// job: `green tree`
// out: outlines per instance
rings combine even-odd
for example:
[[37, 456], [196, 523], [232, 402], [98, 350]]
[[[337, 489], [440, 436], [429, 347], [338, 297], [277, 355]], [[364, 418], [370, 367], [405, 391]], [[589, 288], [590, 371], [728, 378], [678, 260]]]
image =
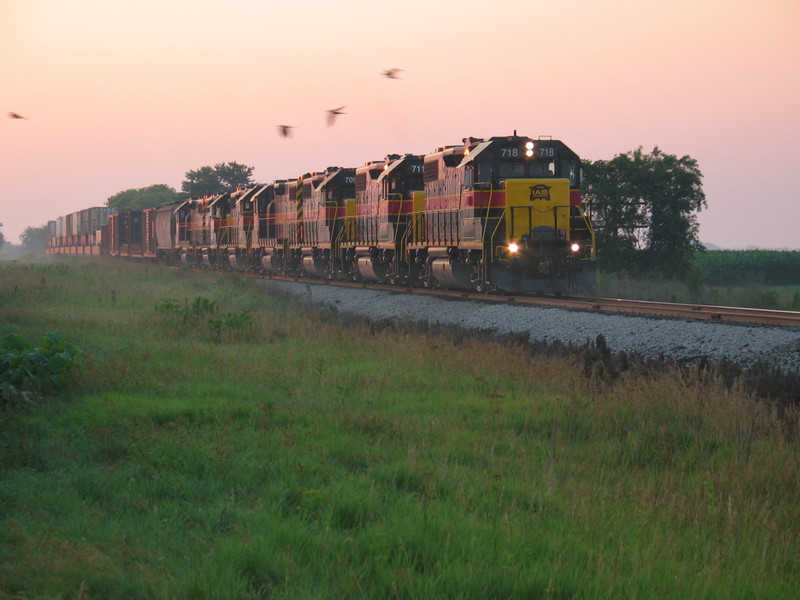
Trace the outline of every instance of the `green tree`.
[[[5, 239], [3, 234], [0, 230], [0, 249], [1, 249], [5, 242]], [[0, 223], [0, 227], [4, 226], [2, 225], [4, 224]]]
[[702, 248], [698, 238], [697, 212], [707, 206], [702, 186], [702, 176], [696, 160], [688, 156], [679, 157], [664, 153], [657, 147], [648, 155], [640, 148], [618, 155], [608, 161], [586, 162], [584, 180], [597, 232], [598, 257], [602, 267], [612, 271], [627, 268], [664, 276], [685, 276], [689, 271], [693, 254]]
[[253, 167], [233, 162], [219, 163], [213, 167], [207, 166], [186, 172], [184, 181], [181, 190], [191, 197], [198, 197], [215, 195], [254, 185], [252, 178]]
[[222, 192], [221, 184], [218, 177], [213, 168], [208, 165], [199, 169], [187, 171], [183, 182], [181, 188], [184, 193], [193, 198], [218, 194]]
[[644, 226], [638, 208], [638, 203], [630, 200], [625, 189], [626, 184], [618, 162], [598, 160], [594, 162], [584, 161], [584, 193], [590, 206], [596, 234], [596, 243], [598, 247], [598, 264], [607, 271], [617, 271], [633, 263], [637, 247], [637, 230]]
[[223, 192], [233, 191], [239, 188], [251, 187], [253, 184], [252, 177], [253, 167], [233, 162], [216, 164], [214, 169], [218, 176], [220, 181], [224, 188]]
[[44, 225], [37, 227], [28, 226], [19, 237], [22, 246], [25, 250], [35, 252], [44, 252], [47, 247], [49, 235], [48, 225], [44, 223]]
[[182, 195], [174, 190], [173, 188], [164, 184], [149, 185], [149, 187], [125, 190], [114, 195], [108, 198], [106, 203], [109, 208], [115, 209], [119, 212], [124, 212], [132, 210], [141, 210], [147, 208], [153, 207], [180, 199]]

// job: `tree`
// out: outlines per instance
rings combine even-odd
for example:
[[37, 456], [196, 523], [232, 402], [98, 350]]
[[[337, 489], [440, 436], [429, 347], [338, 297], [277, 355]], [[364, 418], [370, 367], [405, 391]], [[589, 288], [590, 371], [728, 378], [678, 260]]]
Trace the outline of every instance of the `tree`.
[[598, 252], [598, 262], [606, 270], [615, 271], [633, 263], [637, 245], [637, 229], [643, 225], [638, 210], [638, 204], [629, 200], [618, 162], [599, 160], [595, 162], [584, 161], [584, 192], [590, 207], [596, 234], [596, 245], [603, 250]]
[[597, 233], [598, 256], [601, 266], [610, 271], [628, 268], [663, 276], [681, 276], [687, 274], [693, 253], [703, 248], [698, 239], [697, 212], [707, 206], [702, 188], [702, 176], [696, 160], [688, 156], [680, 157], [664, 153], [657, 147], [649, 154], [644, 154], [641, 147], [607, 161], [584, 162], [584, 182]]
[[181, 190], [191, 197], [198, 197], [215, 195], [254, 185], [252, 175], [254, 168], [234, 162], [220, 163], [213, 167], [207, 166], [186, 172], [184, 181]]
[[[5, 239], [3, 234], [0, 230], [0, 249], [1, 249], [5, 242]], [[0, 223], [0, 227], [4, 226], [2, 225], [4, 224]]]
[[141, 210], [145, 208], [149, 208], [180, 199], [182, 195], [174, 190], [173, 188], [164, 184], [156, 184], [145, 188], [129, 189], [118, 193], [108, 198], [106, 203], [108, 207], [114, 209], [119, 212], [125, 212], [133, 210]]
[[245, 188], [253, 185], [252, 177], [253, 167], [248, 166], [234, 162], [216, 164], [214, 169], [218, 176], [220, 181], [224, 188], [223, 192], [236, 190], [238, 188]]
[[199, 169], [186, 172], [184, 180], [181, 187], [182, 191], [190, 197], [198, 197], [214, 195], [222, 193], [222, 189], [221, 184], [217, 175], [212, 167], [206, 166]]
[[48, 225], [44, 223], [44, 225], [37, 227], [28, 226], [19, 237], [22, 246], [25, 250], [39, 253], [45, 251], [47, 247], [49, 235]]

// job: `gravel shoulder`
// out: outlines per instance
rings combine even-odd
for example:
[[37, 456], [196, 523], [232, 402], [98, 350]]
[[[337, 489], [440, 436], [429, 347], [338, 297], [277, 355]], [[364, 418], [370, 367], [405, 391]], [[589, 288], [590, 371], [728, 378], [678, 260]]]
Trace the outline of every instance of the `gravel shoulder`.
[[300, 296], [309, 301], [334, 307], [338, 310], [377, 320], [387, 318], [426, 321], [433, 325], [455, 325], [468, 329], [481, 329], [498, 334], [527, 333], [530, 341], [558, 341], [568, 344], [583, 344], [594, 341], [602, 333], [611, 352], [635, 353], [648, 358], [663, 356], [687, 363], [693, 363], [704, 358], [713, 363], [725, 359], [747, 368], [760, 362], [773, 365], [785, 371], [800, 371], [800, 330], [795, 328], [761, 327], [636, 316], [601, 314], [546, 307], [508, 305], [462, 300], [451, 300], [410, 293], [345, 288], [336, 286], [258, 279], [257, 285], [267, 291], [273, 290]]

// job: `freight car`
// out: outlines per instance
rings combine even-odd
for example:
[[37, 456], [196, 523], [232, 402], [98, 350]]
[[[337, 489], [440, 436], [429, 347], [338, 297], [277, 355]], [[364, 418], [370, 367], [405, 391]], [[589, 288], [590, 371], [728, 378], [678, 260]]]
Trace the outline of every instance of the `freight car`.
[[[160, 260], [181, 264], [278, 274], [489, 291], [560, 293], [592, 287], [595, 277], [595, 235], [580, 197], [581, 161], [562, 141], [518, 136], [466, 138], [458, 145], [441, 147], [426, 155], [391, 155], [358, 168], [330, 167], [326, 170], [214, 196], [167, 204], [154, 208], [110, 215], [98, 234], [102, 254]], [[50, 253], [87, 254], [75, 238], [62, 238], [51, 231]]]
[[108, 220], [108, 209], [104, 207], [93, 207], [59, 217], [55, 220], [48, 222], [48, 241], [47, 254], [56, 254], [97, 255], [107, 254], [107, 238], [102, 236]]

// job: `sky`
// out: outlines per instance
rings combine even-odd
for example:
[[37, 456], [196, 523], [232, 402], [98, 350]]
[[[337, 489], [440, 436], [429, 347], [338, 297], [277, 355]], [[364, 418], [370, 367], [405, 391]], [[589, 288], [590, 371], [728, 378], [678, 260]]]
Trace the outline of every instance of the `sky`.
[[[698, 214], [701, 241], [725, 248], [800, 248], [799, 209], [800, 139], [800, 0], [406, 0], [402, 2], [294, 0], [0, 0], [0, 231], [14, 244], [24, 229], [87, 207], [104, 205], [108, 197], [127, 189], [166, 184], [179, 191], [187, 171], [232, 160], [254, 167], [253, 179], [264, 183], [334, 166], [355, 167], [392, 153], [427, 153], [468, 136], [546, 135], [563, 141], [586, 160], [608, 159], [640, 147], [697, 159], [708, 206]], [[344, 106], [343, 113], [330, 128], [326, 123], [326, 110]], [[291, 138], [280, 137], [277, 125], [293, 125]], [[388, 68], [402, 68], [397, 80], [381, 76]], [[8, 119], [9, 110], [27, 119]]]

